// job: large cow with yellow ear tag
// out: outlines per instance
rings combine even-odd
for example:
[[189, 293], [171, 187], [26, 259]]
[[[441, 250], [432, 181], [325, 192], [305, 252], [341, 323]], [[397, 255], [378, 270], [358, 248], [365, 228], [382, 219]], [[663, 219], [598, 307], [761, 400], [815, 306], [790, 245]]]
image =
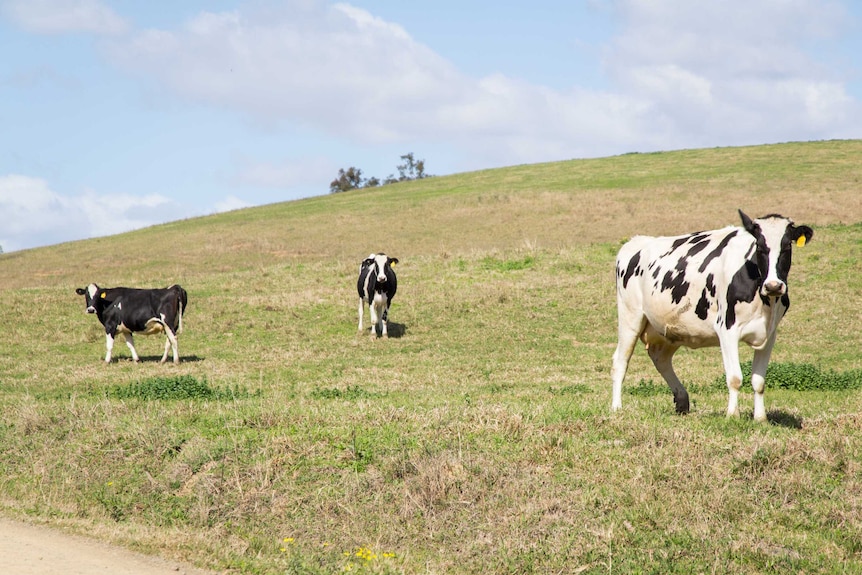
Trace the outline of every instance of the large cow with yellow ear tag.
[[393, 268], [398, 262], [398, 258], [391, 258], [383, 253], [372, 253], [361, 263], [357, 285], [359, 297], [359, 319], [358, 332], [363, 331], [363, 324], [364, 306], [368, 303], [371, 320], [371, 336], [376, 338], [376, 333], [379, 328], [382, 337], [388, 337], [388, 312], [397, 290], [397, 278]]
[[620, 249], [616, 262], [616, 279], [618, 314], [618, 345], [613, 357], [612, 376], [613, 387], [612, 410], [620, 409], [622, 382], [638, 338], [646, 344], [649, 356], [673, 392], [677, 413], [689, 412], [689, 395], [674, 371], [671, 359], [679, 347], [720, 346], [729, 392], [727, 416], [738, 416], [738, 394], [742, 381], [738, 342], [744, 342], [755, 350], [752, 365], [752, 385], [754, 392], [754, 420], [767, 420], [763, 396], [766, 370], [775, 341], [777, 327], [789, 307], [788, 281], [793, 243], [801, 247], [813, 237], [813, 230], [807, 226], [797, 226], [788, 218], [775, 214], [752, 220], [740, 210], [742, 225], [672, 237], [635, 236]]

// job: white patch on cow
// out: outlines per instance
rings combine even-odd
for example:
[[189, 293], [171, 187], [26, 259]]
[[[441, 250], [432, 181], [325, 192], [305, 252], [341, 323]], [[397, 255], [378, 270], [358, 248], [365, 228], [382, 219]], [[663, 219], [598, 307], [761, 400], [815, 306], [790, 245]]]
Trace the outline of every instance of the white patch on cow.
[[98, 287], [94, 284], [90, 284], [87, 289], [87, 291], [91, 299], [94, 299], [98, 291]]
[[377, 254], [373, 256], [373, 257], [377, 274], [377, 282], [383, 282], [387, 281], [385, 273], [385, 267], [389, 257], [384, 254]]
[[[781, 247], [781, 242], [787, 230], [788, 220], [781, 218], [769, 218], [756, 220], [760, 227], [767, 244], [770, 248], [768, 270], [768, 274], [763, 283], [764, 287], [774, 282], [780, 283], [780, 295], [786, 293], [787, 288], [785, 283], [777, 276], [777, 265]], [[763, 296], [769, 295], [762, 289]]]

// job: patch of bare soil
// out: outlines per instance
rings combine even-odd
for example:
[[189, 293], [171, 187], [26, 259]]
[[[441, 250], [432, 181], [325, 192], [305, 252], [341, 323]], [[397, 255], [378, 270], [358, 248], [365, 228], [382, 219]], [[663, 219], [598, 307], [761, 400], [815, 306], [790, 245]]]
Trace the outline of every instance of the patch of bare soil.
[[209, 572], [176, 562], [140, 554], [118, 547], [46, 527], [0, 518], [0, 573], [19, 575], [214, 575]]

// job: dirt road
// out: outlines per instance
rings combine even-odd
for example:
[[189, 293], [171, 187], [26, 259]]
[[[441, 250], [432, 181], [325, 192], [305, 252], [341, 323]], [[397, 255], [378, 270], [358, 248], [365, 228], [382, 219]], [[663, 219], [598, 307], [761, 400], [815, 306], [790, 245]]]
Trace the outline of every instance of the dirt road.
[[0, 573], [11, 575], [215, 575], [186, 565], [140, 554], [83, 537], [67, 534], [58, 530], [0, 518]]

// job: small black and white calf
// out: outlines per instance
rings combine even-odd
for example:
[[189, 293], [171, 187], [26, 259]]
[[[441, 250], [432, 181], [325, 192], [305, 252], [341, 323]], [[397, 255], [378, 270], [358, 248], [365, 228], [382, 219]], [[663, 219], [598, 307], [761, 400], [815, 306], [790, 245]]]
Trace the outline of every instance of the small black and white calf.
[[397, 290], [397, 279], [393, 266], [398, 263], [398, 259], [389, 257], [383, 253], [374, 254], [372, 253], [361, 263], [357, 285], [359, 297], [359, 320], [358, 329], [360, 333], [363, 329], [364, 306], [368, 303], [371, 322], [370, 332], [372, 337], [376, 337], [376, 331], [380, 330], [382, 337], [388, 337], [388, 312]]
[[172, 348], [174, 364], [179, 362], [177, 336], [182, 330], [182, 317], [187, 305], [187, 293], [181, 286], [174, 285], [164, 289], [141, 289], [120, 287], [114, 288], [102, 288], [95, 284], [91, 284], [85, 288], [76, 288], [76, 294], [86, 296], [86, 313], [95, 313], [105, 328], [107, 350], [104, 362], [110, 363], [114, 341], [117, 334], [123, 334], [127, 345], [131, 352], [133, 361], [138, 362], [139, 357], [134, 346], [133, 333], [148, 335], [164, 332], [167, 337], [164, 354], [159, 362], [164, 363], [168, 356], [168, 350]]
[[621, 389], [631, 355], [639, 338], [646, 344], [649, 357], [672, 391], [677, 412], [689, 412], [689, 395], [672, 368], [673, 354], [682, 346], [693, 348], [720, 346], [729, 394], [727, 416], [738, 416], [738, 394], [742, 381], [738, 344], [742, 341], [754, 349], [751, 383], [754, 391], [754, 420], [765, 421], [764, 391], [766, 370], [776, 338], [777, 328], [790, 305], [788, 283], [793, 243], [801, 247], [813, 237], [813, 230], [807, 226], [797, 226], [788, 218], [774, 214], [753, 220], [739, 210], [742, 225], [672, 237], [635, 236], [620, 249], [616, 262], [616, 284], [618, 311], [618, 345], [613, 356], [612, 377], [612, 410], [620, 410], [622, 403]]

